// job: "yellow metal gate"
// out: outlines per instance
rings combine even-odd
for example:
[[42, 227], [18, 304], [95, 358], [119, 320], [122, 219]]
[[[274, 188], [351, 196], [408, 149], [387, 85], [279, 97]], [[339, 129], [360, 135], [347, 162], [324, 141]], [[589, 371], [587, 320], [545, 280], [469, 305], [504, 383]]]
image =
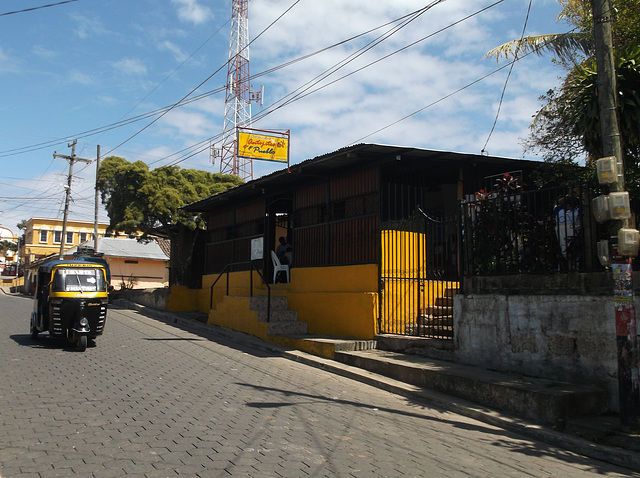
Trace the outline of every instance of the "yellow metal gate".
[[442, 339], [453, 339], [453, 297], [459, 290], [458, 255], [458, 230], [456, 218], [435, 218], [418, 209], [412, 219], [397, 225], [392, 229], [383, 229], [381, 233], [380, 328], [380, 333], [420, 336]]

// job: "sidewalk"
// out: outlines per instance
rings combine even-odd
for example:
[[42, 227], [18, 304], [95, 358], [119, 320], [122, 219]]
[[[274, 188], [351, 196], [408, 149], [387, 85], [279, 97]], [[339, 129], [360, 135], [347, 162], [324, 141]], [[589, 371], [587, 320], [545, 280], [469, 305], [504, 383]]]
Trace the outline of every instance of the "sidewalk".
[[[605, 416], [591, 416], [567, 420], [561, 430], [480, 405], [471, 400], [465, 400], [376, 373], [354, 366], [277, 345], [249, 335], [205, 323], [206, 315], [196, 313], [172, 313], [151, 309], [131, 302], [119, 301], [113, 307], [136, 309], [140, 313], [204, 336], [223, 337], [236, 343], [279, 354], [287, 358], [374, 386], [425, 404], [450, 411], [565, 449], [599, 460], [640, 471], [640, 435], [624, 432], [617, 417]], [[362, 354], [388, 364], [399, 361], [406, 362], [406, 355], [380, 351], [355, 351], [348, 354]], [[435, 361], [427, 358], [411, 356], [411, 367], [433, 369]]]

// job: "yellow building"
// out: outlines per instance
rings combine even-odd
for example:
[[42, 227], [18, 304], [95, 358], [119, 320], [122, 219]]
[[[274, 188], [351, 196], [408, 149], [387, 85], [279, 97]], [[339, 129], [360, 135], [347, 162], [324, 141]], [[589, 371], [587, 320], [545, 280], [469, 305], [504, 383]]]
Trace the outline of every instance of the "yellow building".
[[[459, 202], [506, 172], [535, 169], [539, 163], [495, 157], [374, 144], [359, 144], [311, 159], [185, 206], [184, 211], [203, 214], [207, 221], [206, 241], [193, 253], [202, 274], [201, 288], [173, 286], [167, 300], [167, 309], [173, 311], [195, 311], [207, 313], [209, 323], [233, 329], [290, 346], [282, 337], [309, 335], [339, 338], [372, 339], [378, 334], [417, 336], [453, 342], [453, 295], [458, 291], [461, 262], [458, 251], [457, 211]], [[282, 266], [277, 257], [277, 247], [280, 235], [292, 245], [292, 256], [284, 267], [290, 273], [288, 282], [277, 281], [277, 272]]]
[[[24, 241], [21, 241], [19, 255], [22, 259], [24, 264], [27, 265], [51, 255], [59, 253], [61, 244], [64, 238], [64, 249], [66, 250], [83, 243], [94, 239], [94, 222], [89, 222], [68, 220], [65, 237], [62, 237], [63, 229], [63, 219], [31, 218], [27, 221], [24, 233]], [[98, 223], [98, 238], [105, 237], [108, 224]], [[116, 237], [126, 238], [126, 235], [120, 235]]]

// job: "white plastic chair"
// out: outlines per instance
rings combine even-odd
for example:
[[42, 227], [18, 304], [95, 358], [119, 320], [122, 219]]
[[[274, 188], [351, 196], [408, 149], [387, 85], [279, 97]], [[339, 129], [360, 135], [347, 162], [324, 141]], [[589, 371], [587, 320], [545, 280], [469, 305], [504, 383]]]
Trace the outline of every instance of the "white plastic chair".
[[271, 256], [274, 270], [273, 281], [275, 284], [278, 272], [284, 271], [286, 274], [286, 278], [287, 282], [290, 282], [289, 275], [290, 274], [289, 269], [289, 265], [285, 265], [281, 264], [279, 259], [274, 251], [271, 251]]

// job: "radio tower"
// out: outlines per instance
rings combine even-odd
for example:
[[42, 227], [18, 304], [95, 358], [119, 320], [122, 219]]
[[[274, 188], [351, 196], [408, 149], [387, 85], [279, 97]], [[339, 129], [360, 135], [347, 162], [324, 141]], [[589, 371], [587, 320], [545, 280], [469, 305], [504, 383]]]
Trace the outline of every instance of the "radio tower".
[[261, 101], [263, 92], [252, 92], [250, 88], [249, 59], [248, 0], [232, 0], [232, 17], [225, 103], [225, 107], [222, 142], [221, 150], [214, 152], [220, 156], [220, 173], [236, 175], [245, 180], [253, 180], [253, 164], [251, 159], [237, 157], [237, 132], [239, 127], [251, 127], [251, 101]]

